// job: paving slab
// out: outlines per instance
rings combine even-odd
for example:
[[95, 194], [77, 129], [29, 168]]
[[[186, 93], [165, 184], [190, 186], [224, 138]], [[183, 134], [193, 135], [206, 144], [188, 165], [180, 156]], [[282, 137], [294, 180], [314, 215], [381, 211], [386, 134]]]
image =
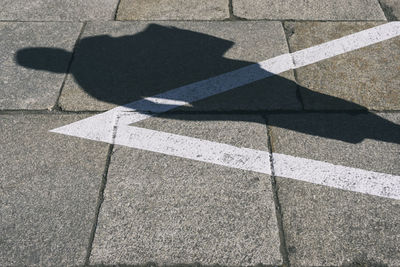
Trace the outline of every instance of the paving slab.
[[[400, 214], [400, 201], [338, 189], [290, 179], [277, 177], [278, 195], [283, 216], [283, 225], [291, 266], [354, 266], [400, 266], [400, 228], [398, 221]], [[271, 126], [272, 146], [274, 152], [346, 166], [396, 175], [400, 174], [400, 113], [362, 114], [335, 114], [309, 113], [311, 114], [281, 115], [270, 116], [267, 121]]]
[[0, 131], [0, 142], [1, 148], [0, 161], [0, 261], [2, 266], [61, 266], [84, 265], [85, 258], [95, 214], [99, 189], [104, 171], [108, 148], [107, 144], [50, 133], [48, 130], [85, 118], [81, 115], [41, 115], [14, 114], [10, 115], [0, 115], [1, 124]]
[[[105, 199], [102, 205], [90, 260], [91, 264], [143, 264], [149, 262], [161, 265], [186, 264], [197, 263], [205, 265], [216, 264], [227, 266], [255, 265], [260, 263], [268, 265], [277, 265], [282, 263], [279, 249], [280, 243], [270, 178], [266, 175], [175, 157], [123, 147], [116, 146], [112, 156], [105, 193]], [[134, 124], [136, 126], [220, 142], [243, 147], [267, 150], [267, 142], [266, 127], [262, 118], [257, 116], [189, 115], [177, 115], [161, 118], [153, 118]]]
[[160, 0], [121, 0], [117, 14], [117, 20], [220, 20], [229, 18], [229, 0]]
[[117, 9], [118, 0], [76, 0], [72, 1], [54, 0], [32, 0], [28, 1], [22, 0], [2, 0], [0, 3], [0, 20], [25, 21], [79, 21], [102, 20], [113, 20], [115, 15], [116, 7]]
[[396, 21], [400, 20], [400, 1], [398, 0], [379, 0], [379, 1], [388, 20], [395, 21]]
[[[400, 58], [400, 37], [392, 39], [307, 66], [300, 68], [296, 70], [298, 84], [302, 87], [300, 91], [304, 104], [305, 109], [310, 110], [358, 110], [362, 109], [377, 110], [400, 110], [400, 70], [399, 66]], [[289, 41], [290, 48], [293, 52], [338, 38], [379, 25], [381, 23], [365, 22], [300, 22], [298, 23], [286, 23], [285, 27], [290, 36]]]
[[[243, 67], [253, 63], [271, 58], [289, 52], [281, 23], [260, 21], [254, 22], [235, 21], [235, 22], [123, 22], [89, 23], [85, 29], [72, 64], [70, 72], [60, 98], [60, 105], [63, 110], [105, 110], [192, 83]], [[279, 77], [269, 78], [238, 88], [216, 97], [190, 105], [185, 110], [207, 111], [236, 110], [274, 110], [285, 109], [296, 110], [302, 108], [295, 94], [297, 88], [292, 71], [287, 71]]]
[[379, 5], [379, 2], [375, 0], [352, 0], [354, 1], [338, 0], [333, 1], [327, 0], [286, 0], [282, 1], [266, 0], [257, 0], [253, 1], [239, 0], [232, 0], [233, 4], [233, 14], [239, 17], [249, 19], [293, 20], [386, 20], [383, 12]]
[[[73, 47], [81, 29], [82, 25], [79, 23], [48, 22], [44, 23], [39, 22], [27, 23], [0, 22], [0, 45], [1, 49], [0, 54], [0, 109], [49, 109], [55, 105], [70, 60]], [[59, 54], [59, 57], [53, 57], [54, 54]]]

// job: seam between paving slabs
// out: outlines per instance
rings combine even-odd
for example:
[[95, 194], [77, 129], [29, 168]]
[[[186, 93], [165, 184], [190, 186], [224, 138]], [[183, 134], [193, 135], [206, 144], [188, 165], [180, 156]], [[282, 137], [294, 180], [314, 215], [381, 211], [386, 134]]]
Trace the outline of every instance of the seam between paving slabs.
[[122, 0], [119, 0], [116, 6], [115, 13], [114, 11], [114, 16], [113, 20], [116, 21], [117, 21], [117, 17], [121, 1]]
[[[356, 19], [352, 20], [345, 20], [347, 19], [339, 20], [316, 20], [294, 19], [269, 19], [265, 18], [261, 19], [248, 19], [240, 17], [233, 15], [233, 17], [229, 17], [224, 19], [203, 19], [205, 20], [197, 19], [151, 19], [129, 20], [120, 20], [116, 19], [115, 21], [124, 22], [147, 22], [145, 21], [152, 22], [174, 22], [178, 21], [189, 22], [210, 22], [233, 21], [256, 21], [277, 22], [351, 22], [355, 22], [353, 23], [360, 22], [387, 22], [386, 17], [385, 19], [367, 20]], [[110, 21], [102, 21], [105, 22], [112, 22]], [[93, 21], [86, 21], [89, 22], [95, 22]], [[16, 22], [15, 20], [11, 22]], [[47, 22], [46, 20], [42, 22]]]
[[378, 2], [388, 22], [389, 21], [395, 21], [399, 20], [393, 13], [393, 8], [392, 8], [384, 3], [383, 4], [382, 0], [378, 0]]
[[273, 155], [272, 136], [270, 128], [268, 123], [268, 119], [265, 115], [261, 117], [263, 117], [265, 124], [267, 132], [267, 140], [268, 148], [270, 155], [270, 171], [271, 169], [270, 181], [272, 189], [273, 194], [273, 198], [275, 206], [275, 211], [279, 233], [280, 243], [280, 250], [283, 262], [283, 266], [290, 267], [290, 262], [288, 252], [283, 225], [283, 216], [279, 199], [278, 191], [278, 187], [276, 181], [274, 166]]
[[[287, 22], [283, 22], [282, 20], [281, 24], [284, 31], [285, 38], [287, 45], [289, 53], [292, 54], [293, 52], [291, 48], [289, 40], [290, 38], [294, 33], [294, 29], [289, 29], [287, 26]], [[296, 85], [296, 97], [299, 102], [300, 102], [301, 108], [303, 110], [305, 110], [304, 102], [302, 96], [301, 97], [300, 87], [298, 83], [298, 78], [297, 69], [292, 69], [293, 72]], [[292, 55], [292, 62], [294, 66], [295, 64], [294, 59]]]
[[[249, 110], [250, 111], [243, 110], [235, 111], [237, 110], [227, 111], [170, 111], [164, 115], [179, 115], [183, 114], [196, 115], [258, 115], [262, 114], [267, 115], [288, 115], [293, 114], [300, 115], [304, 115], [317, 113], [322, 114], [342, 114], [355, 115], [373, 113], [392, 114], [396, 114], [400, 113], [400, 110], [364, 110], [361, 109], [357, 110], [255, 110], [257, 111]], [[81, 110], [77, 111], [59, 110], [50, 110], [46, 109], [40, 110], [34, 110], [17, 109], [13, 110], [0, 110], [0, 115], [17, 115], [21, 114], [26, 115], [34, 114], [55, 115], [63, 115], [78, 114], [97, 115], [108, 111], [110, 110]], [[155, 117], [159, 116], [163, 116], [163, 113], [145, 113]]]
[[75, 42], [70, 59], [68, 63], [64, 78], [61, 85], [58, 96], [56, 100], [55, 104], [52, 109], [53, 110], [61, 110], [61, 106], [59, 105], [59, 101], [64, 87], [69, 73], [70, 73], [70, 71], [76, 52], [78, 46], [82, 35], [86, 26], [87, 22], [83, 22], [83, 23], [76, 41]]
[[72, 112], [66, 111], [50, 110], [46, 109], [44, 110], [8, 110], [0, 111], [0, 115], [17, 115], [15, 116], [22, 115], [51, 115], [49, 116], [56, 115], [62, 115], [66, 116], [73, 115], [92, 115], [90, 116], [97, 115], [102, 113], [104, 112], [92, 111], [76, 111]]
[[111, 158], [113, 153], [115, 140], [117, 133], [118, 127], [118, 123], [120, 119], [120, 115], [115, 118], [112, 134], [112, 144], [109, 145], [109, 149], [108, 152], [104, 171], [101, 184], [99, 191], [99, 195], [95, 213], [95, 216], [90, 237], [87, 250], [87, 254], [85, 260], [85, 265], [89, 265], [90, 263], [90, 258], [93, 246], [93, 244], [97, 228], [99, 216], [101, 209], [102, 204], [104, 201], [104, 192], [106, 187], [107, 181], [108, 172], [111, 161]]
[[228, 18], [223, 21], [232, 21], [245, 20], [247, 20], [243, 18], [238, 16], [234, 15], [233, 10], [233, 0], [229, 0], [228, 6], [229, 8], [229, 18]]
[[112, 155], [113, 153], [114, 145], [110, 143], [109, 147], [105, 164], [105, 166], [99, 191], [95, 214], [91, 231], [87, 248], [87, 252], [85, 258], [85, 266], [89, 266], [90, 262], [90, 258], [93, 246], [93, 244], [97, 228], [99, 215], [100, 213], [101, 207], [104, 200], [104, 193], [107, 182], [107, 177]]

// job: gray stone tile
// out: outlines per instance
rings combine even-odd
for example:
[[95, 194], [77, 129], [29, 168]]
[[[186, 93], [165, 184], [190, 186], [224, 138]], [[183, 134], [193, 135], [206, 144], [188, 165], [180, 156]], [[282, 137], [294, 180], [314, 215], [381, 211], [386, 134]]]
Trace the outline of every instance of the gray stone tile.
[[398, 0], [379, 0], [387, 18], [392, 21], [400, 20], [400, 1]]
[[378, 1], [374, 0], [355, 0], [351, 1], [341, 0], [337, 0], [333, 1], [329, 0], [287, 0], [283, 1], [265, 0], [248, 1], [244, 0], [233, 0], [233, 11], [234, 15], [244, 18], [249, 19], [293, 20], [385, 20], [385, 16], [380, 7]]
[[117, 14], [117, 20], [220, 20], [229, 18], [229, 0], [150, 0], [121, 0]]
[[79, 34], [82, 25], [78, 23], [46, 22], [48, 23], [20, 23], [0, 22], [0, 48], [0, 109], [48, 109], [55, 105], [68, 64], [73, 46]]
[[[154, 262], [161, 265], [182, 263], [219, 264], [229, 266], [264, 264], [275, 265], [282, 263], [279, 251], [280, 244], [270, 179], [267, 175], [230, 168], [118, 146], [114, 150], [108, 176], [105, 198], [101, 209], [97, 231], [90, 260], [92, 264], [102, 263], [107, 264], [142, 264], [148, 262]], [[133, 125], [158, 130], [250, 148], [267, 150], [266, 128], [262, 119], [256, 116], [208, 116], [183, 115], [161, 118], [152, 118]]]
[[[367, 47], [304, 67], [297, 69], [297, 81], [301, 87], [300, 91], [306, 109], [313, 110], [358, 110], [362, 109], [379, 110], [400, 110], [400, 70], [399, 66], [400, 58], [400, 37], [392, 39]], [[369, 23], [359, 22], [355, 23], [339, 22], [305, 22], [303, 23], [289, 23], [285, 24], [287, 31], [293, 33], [289, 40], [290, 50], [295, 51], [309, 47], [378, 25], [377, 23]]]
[[[399, 266], [400, 262], [400, 228], [398, 221], [400, 214], [400, 201], [322, 186], [286, 178], [277, 177], [278, 195], [283, 215], [283, 225], [291, 266], [335, 266], [356, 263], [371, 266]], [[316, 114], [276, 115], [269, 118], [271, 129], [273, 151], [279, 153], [328, 162], [341, 165], [397, 175], [400, 174], [399, 156], [400, 146], [400, 114], [361, 114], [357, 115], [341, 114]]]
[[[161, 22], [153, 23], [137, 22], [89, 23], [85, 29], [64, 88], [60, 100], [61, 108], [67, 110], [105, 110], [182, 86], [199, 81], [252, 64], [288, 52], [287, 45], [282, 25], [278, 22], [248, 22], [236, 21], [234, 22]], [[300, 109], [300, 104], [296, 97], [296, 87], [292, 70], [278, 77], [268, 78], [194, 104], [184, 110], [220, 111], [225, 110], [259, 110]]]
[[118, 2], [118, 0], [76, 0], [72, 1], [54, 0], [32, 0], [28, 1], [22, 0], [2, 0], [0, 3], [0, 20], [29, 21], [79, 21], [102, 20], [113, 20]]
[[47, 132], [51, 129], [85, 118], [81, 115], [1, 115], [0, 140], [1, 149], [0, 158], [0, 241], [0, 261], [2, 266], [51, 266], [80, 265], [84, 264], [87, 248], [95, 214], [99, 189], [104, 171], [108, 148], [106, 144], [61, 135]]

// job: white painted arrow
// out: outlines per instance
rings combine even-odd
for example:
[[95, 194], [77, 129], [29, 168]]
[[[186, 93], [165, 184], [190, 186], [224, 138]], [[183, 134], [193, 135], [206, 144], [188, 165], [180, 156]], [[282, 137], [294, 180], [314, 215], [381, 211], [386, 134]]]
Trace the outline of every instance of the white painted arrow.
[[[98, 115], [52, 130], [52, 132], [145, 150], [241, 169], [263, 173], [271, 174], [270, 163], [270, 156], [268, 152], [239, 147], [183, 136], [130, 126], [130, 124], [149, 118], [154, 114], [165, 112], [171, 109], [221, 93], [282, 72], [304, 66], [386, 40], [400, 35], [400, 22], [392, 22], [290, 54], [286, 54], [202, 81], [187, 85], [150, 97], [124, 105]], [[325, 162], [273, 153], [273, 163], [275, 175], [346, 190], [374, 195], [387, 198], [400, 199], [400, 176], [375, 172], [332, 164]]]

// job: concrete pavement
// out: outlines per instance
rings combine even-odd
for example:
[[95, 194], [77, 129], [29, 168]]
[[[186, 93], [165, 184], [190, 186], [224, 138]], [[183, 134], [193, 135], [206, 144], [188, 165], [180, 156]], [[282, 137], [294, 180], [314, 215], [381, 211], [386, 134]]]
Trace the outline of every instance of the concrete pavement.
[[[52, 266], [175, 265], [179, 264], [237, 266], [400, 266], [400, 200], [355, 192], [278, 176], [277, 156], [282, 154], [400, 177], [400, 36], [254, 82], [202, 100], [183, 104], [179, 107], [132, 124], [138, 127], [267, 153], [266, 166], [270, 173], [262, 173], [49, 132], [53, 129], [96, 115], [116, 107], [244, 67], [283, 54], [291, 53], [400, 19], [400, 2], [395, 0], [315, 1], [226, 0], [222, 1], [139, 0], [87, 1], [16, 1], [0, 0], [0, 243], [0, 266]], [[224, 160], [233, 161], [227, 153]], [[113, 139], [119, 134], [116, 126]], [[323, 174], [315, 171], [316, 179]]]

